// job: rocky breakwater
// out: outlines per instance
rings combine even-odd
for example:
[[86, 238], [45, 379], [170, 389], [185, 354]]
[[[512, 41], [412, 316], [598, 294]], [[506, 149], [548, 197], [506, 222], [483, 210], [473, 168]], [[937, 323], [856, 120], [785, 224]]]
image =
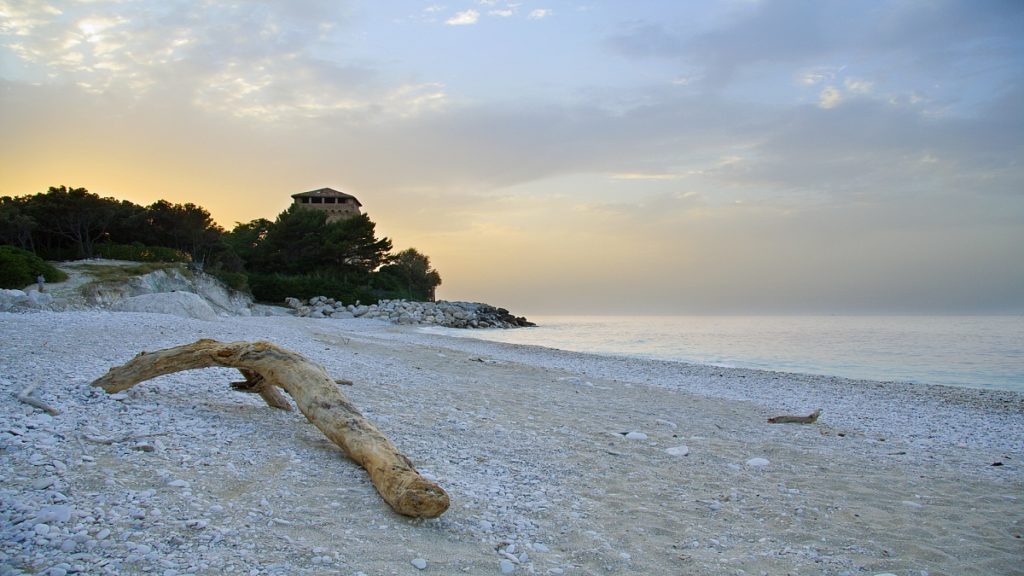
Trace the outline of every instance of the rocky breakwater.
[[288, 307], [294, 310], [297, 316], [315, 318], [364, 318], [377, 319], [405, 325], [432, 325], [455, 328], [511, 328], [535, 326], [525, 318], [512, 315], [508, 310], [481, 303], [440, 301], [436, 302], [417, 302], [402, 300], [382, 300], [376, 304], [364, 305], [359, 303], [346, 305], [333, 299], [322, 296], [318, 296], [305, 301], [295, 298], [286, 298], [285, 302]]

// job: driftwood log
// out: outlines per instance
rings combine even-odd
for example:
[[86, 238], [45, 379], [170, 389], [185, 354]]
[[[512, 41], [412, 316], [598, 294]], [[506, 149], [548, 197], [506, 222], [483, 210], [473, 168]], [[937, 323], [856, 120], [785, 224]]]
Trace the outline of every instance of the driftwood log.
[[367, 470], [373, 484], [382, 497], [396, 512], [405, 516], [431, 518], [441, 515], [449, 507], [449, 497], [441, 487], [420, 475], [407, 457], [398, 451], [386, 437], [352, 405], [323, 367], [301, 355], [267, 342], [222, 342], [205, 339], [190, 344], [153, 352], [143, 352], [122, 366], [112, 367], [107, 374], [91, 383], [109, 393], [116, 393], [158, 376], [191, 369], [214, 367], [230, 367], [239, 369], [246, 378], [245, 382], [232, 384], [234, 388], [257, 393], [272, 407], [290, 409], [288, 402], [276, 388], [281, 388], [291, 396], [302, 413], [332, 441], [341, 447], [350, 458]]
[[817, 420], [821, 413], [820, 407], [808, 416], [797, 416], [787, 415], [772, 417], [767, 420], [768, 423], [773, 424], [783, 424], [787, 423], [804, 424], [814, 424]]

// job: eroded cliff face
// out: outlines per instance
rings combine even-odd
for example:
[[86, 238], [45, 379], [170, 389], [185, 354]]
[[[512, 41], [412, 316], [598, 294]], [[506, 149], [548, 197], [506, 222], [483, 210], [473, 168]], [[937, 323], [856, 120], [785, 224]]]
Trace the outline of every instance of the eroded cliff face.
[[207, 308], [217, 315], [251, 316], [254, 308], [251, 297], [247, 294], [230, 289], [214, 277], [199, 271], [191, 270], [182, 265], [171, 264], [164, 266], [112, 260], [84, 260], [56, 264], [68, 275], [68, 281], [44, 285], [44, 292], [39, 293], [35, 284], [22, 291], [4, 291], [0, 296], [0, 309], [30, 308], [56, 310], [69, 310], [95, 308], [173, 313], [162, 308], [182, 309], [182, 296], [186, 294], [192, 308], [201, 307], [205, 312]]
[[201, 297], [218, 313], [247, 316], [251, 315], [252, 300], [249, 295], [229, 289], [215, 278], [202, 272], [173, 267], [155, 271], [121, 280], [91, 282], [81, 286], [81, 293], [89, 306], [110, 307], [123, 300], [143, 295], [179, 292], [193, 293]]

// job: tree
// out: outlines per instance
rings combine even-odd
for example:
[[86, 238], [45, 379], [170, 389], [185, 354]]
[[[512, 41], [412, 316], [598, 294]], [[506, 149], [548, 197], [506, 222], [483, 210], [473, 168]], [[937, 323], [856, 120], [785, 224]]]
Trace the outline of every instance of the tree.
[[255, 245], [248, 263], [250, 271], [269, 273], [298, 274], [312, 274], [321, 268], [322, 252], [322, 242], [327, 215], [322, 212], [306, 210], [293, 206], [280, 214], [272, 225], [267, 229], [263, 240]]
[[108, 228], [116, 215], [119, 202], [112, 198], [102, 198], [83, 188], [69, 188], [63, 186], [49, 188], [48, 193], [35, 195], [28, 203], [29, 214], [39, 225], [40, 232], [50, 236], [46, 247], [60, 249], [63, 243], [61, 239], [69, 241], [70, 246], [78, 257], [89, 258], [93, 256], [95, 243], [106, 235]]
[[343, 273], [369, 274], [390, 260], [389, 253], [393, 245], [388, 238], [379, 239], [375, 238], [375, 225], [365, 213], [328, 224], [325, 229], [323, 263], [336, 271]]
[[5, 196], [0, 199], [0, 243], [16, 245], [23, 249], [34, 253], [33, 232], [39, 225], [26, 211], [24, 199]]
[[325, 213], [293, 206], [280, 214], [275, 221], [264, 229], [265, 223], [254, 222], [235, 229], [232, 241], [243, 245], [241, 249], [249, 251], [250, 255], [247, 261], [251, 271], [270, 273], [299, 274], [318, 274], [342, 278], [348, 281], [359, 281], [388, 261], [391, 242], [388, 238], [379, 239], [375, 237], [375, 224], [364, 214], [329, 223]]
[[431, 267], [430, 258], [411, 247], [394, 256], [391, 264], [381, 268], [380, 275], [385, 281], [390, 280], [392, 285], [402, 290], [408, 298], [415, 300], [433, 301], [436, 289], [442, 282], [439, 273]]
[[218, 247], [223, 230], [216, 224], [206, 209], [191, 203], [181, 204], [172, 204], [163, 199], [146, 208], [145, 218], [148, 225], [149, 239], [146, 244], [170, 247], [189, 253], [194, 262], [205, 262]]

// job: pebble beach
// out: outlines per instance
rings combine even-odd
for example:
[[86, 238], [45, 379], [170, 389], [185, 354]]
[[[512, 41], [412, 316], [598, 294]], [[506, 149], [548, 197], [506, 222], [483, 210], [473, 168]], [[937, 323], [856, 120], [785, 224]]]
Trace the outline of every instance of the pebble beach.
[[[226, 316], [209, 322], [162, 314], [90, 311], [0, 313], [0, 575], [31, 574], [281, 575], [546, 574], [913, 575], [1024, 574], [1024, 395], [1012, 392], [864, 381], [592, 355], [438, 335], [372, 320]], [[354, 382], [342, 391], [427, 476], [448, 490], [452, 508], [435, 520], [399, 517], [379, 498], [366, 474], [298, 412], [269, 409], [258, 396], [230, 390], [238, 371], [206, 368], [159, 377], [112, 396], [89, 383], [139, 353], [200, 340], [266, 340], [303, 354], [337, 378]], [[769, 416], [807, 414], [822, 409], [815, 424], [767, 424]], [[18, 398], [26, 390], [55, 415]]]

